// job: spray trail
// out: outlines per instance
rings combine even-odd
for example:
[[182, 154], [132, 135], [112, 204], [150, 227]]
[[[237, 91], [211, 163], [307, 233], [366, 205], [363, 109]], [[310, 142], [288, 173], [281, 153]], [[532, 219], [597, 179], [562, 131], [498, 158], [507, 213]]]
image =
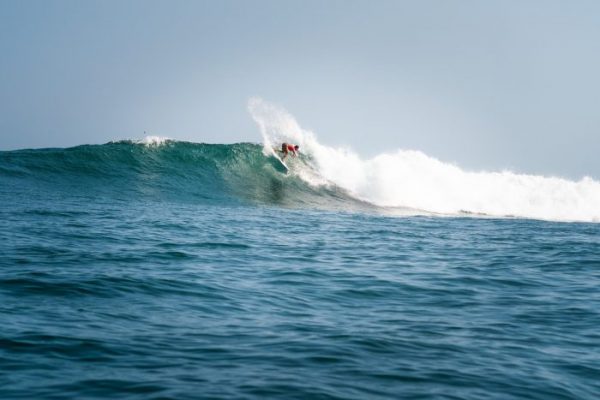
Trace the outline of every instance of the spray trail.
[[412, 208], [436, 213], [453, 214], [475, 213], [496, 216], [509, 216], [564, 221], [600, 222], [600, 183], [588, 177], [575, 181], [558, 178], [514, 173], [506, 171], [494, 172], [471, 172], [438, 160], [418, 151], [404, 150], [381, 154], [369, 159], [363, 159], [349, 149], [333, 148], [319, 143], [314, 133], [302, 129], [293, 116], [283, 109], [257, 97], [249, 100], [249, 111], [259, 127], [265, 149], [283, 141], [298, 143], [311, 160], [317, 173], [312, 176], [299, 175], [313, 185], [335, 185], [344, 189], [357, 198], [379, 206]]

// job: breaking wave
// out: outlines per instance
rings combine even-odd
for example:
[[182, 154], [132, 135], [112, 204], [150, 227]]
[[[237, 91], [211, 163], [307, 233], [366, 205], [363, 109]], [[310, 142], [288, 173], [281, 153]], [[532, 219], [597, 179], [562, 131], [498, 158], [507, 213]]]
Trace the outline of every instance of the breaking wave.
[[302, 178], [312, 185], [332, 184], [345, 190], [353, 197], [383, 207], [400, 207], [444, 214], [481, 214], [503, 217], [507, 216], [553, 220], [599, 222], [600, 218], [600, 182], [587, 177], [575, 182], [560, 178], [521, 174], [506, 171], [496, 172], [471, 172], [438, 160], [418, 151], [402, 150], [381, 154], [367, 160], [348, 149], [330, 147], [319, 143], [314, 133], [303, 129], [289, 113], [281, 108], [256, 97], [249, 101], [249, 111], [258, 125], [263, 137], [263, 152], [268, 155], [268, 149], [275, 143], [286, 141], [299, 144], [309, 158], [312, 168], [317, 174], [301, 174]]
[[[388, 214], [471, 215], [544, 219], [548, 220], [600, 222], [600, 182], [587, 178], [577, 181], [508, 172], [470, 172], [428, 156], [420, 151], [398, 150], [365, 159], [348, 149], [330, 147], [319, 143], [315, 134], [302, 128], [290, 114], [281, 108], [257, 98], [249, 100], [249, 110], [262, 135], [262, 143], [208, 144], [185, 142], [159, 137], [147, 137], [141, 140], [125, 140], [99, 145], [85, 145], [63, 149], [38, 149], [0, 152], [0, 190], [10, 193], [14, 185], [31, 188], [31, 193], [43, 196], [54, 193], [64, 196], [102, 196], [109, 199], [163, 200], [221, 204], [255, 204], [287, 207], [369, 211]], [[286, 170], [272, 153], [283, 141], [299, 144], [302, 152], [298, 158], [289, 157], [286, 162], [291, 169]]]

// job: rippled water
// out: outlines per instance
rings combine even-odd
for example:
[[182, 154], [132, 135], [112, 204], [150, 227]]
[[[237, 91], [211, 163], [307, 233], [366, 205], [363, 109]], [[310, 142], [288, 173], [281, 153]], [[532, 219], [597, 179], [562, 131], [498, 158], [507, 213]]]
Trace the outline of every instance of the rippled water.
[[[82, 150], [0, 153], [0, 399], [198, 399], [252, 399], [275, 398], [312, 399], [599, 399], [600, 393], [600, 224], [543, 222], [537, 220], [417, 216], [390, 217], [330, 190], [317, 192], [260, 165], [253, 171], [266, 171], [254, 185], [243, 186], [244, 164], [225, 157], [222, 165], [239, 167], [227, 170], [215, 163], [208, 173], [189, 162], [185, 174], [149, 153], [130, 158], [143, 150], [115, 145], [119, 152], [104, 162], [101, 154], [112, 147], [99, 147], [82, 158]], [[197, 147], [168, 156], [178, 160], [209, 150]], [[77, 167], [87, 157], [86, 167]]]
[[394, 218], [368, 214], [246, 206], [227, 206], [80, 198], [10, 203], [5, 199], [0, 221], [1, 278], [0, 388], [4, 398], [332, 398], [595, 399], [600, 392], [600, 230], [597, 224], [569, 224], [525, 220], [415, 217]]

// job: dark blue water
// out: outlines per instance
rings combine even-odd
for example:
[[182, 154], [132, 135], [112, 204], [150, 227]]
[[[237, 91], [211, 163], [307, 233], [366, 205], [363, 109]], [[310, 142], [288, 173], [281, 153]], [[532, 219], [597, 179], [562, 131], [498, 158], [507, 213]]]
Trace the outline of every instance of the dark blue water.
[[317, 399], [597, 399], [600, 395], [600, 225], [487, 218], [396, 217], [354, 201], [335, 189], [313, 189], [282, 173], [261, 157], [258, 145], [192, 146], [153, 150], [127, 143], [71, 149], [0, 153], [0, 397], [4, 399], [121, 398], [129, 399], [266, 398]]

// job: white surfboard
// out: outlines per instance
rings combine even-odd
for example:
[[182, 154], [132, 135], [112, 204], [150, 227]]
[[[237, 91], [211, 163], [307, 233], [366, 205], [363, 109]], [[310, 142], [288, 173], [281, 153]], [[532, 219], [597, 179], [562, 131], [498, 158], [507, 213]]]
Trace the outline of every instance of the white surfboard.
[[274, 148], [271, 154], [280, 164], [284, 169], [286, 173], [289, 171], [289, 168], [277, 153], [277, 152]]
[[281, 158], [276, 154], [274, 154], [274, 156], [281, 164], [285, 169], [287, 171], [289, 171], [289, 168]]

